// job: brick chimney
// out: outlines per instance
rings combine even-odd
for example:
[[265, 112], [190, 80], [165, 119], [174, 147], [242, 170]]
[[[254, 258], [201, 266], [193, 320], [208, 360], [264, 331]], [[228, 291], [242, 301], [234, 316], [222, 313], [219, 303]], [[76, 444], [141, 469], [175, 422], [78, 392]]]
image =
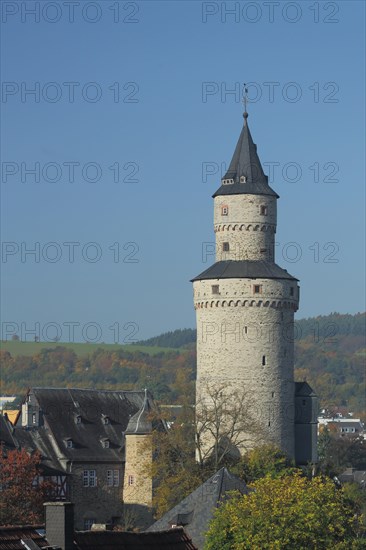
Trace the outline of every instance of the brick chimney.
[[73, 550], [74, 546], [74, 519], [73, 504], [69, 502], [49, 502], [44, 503], [45, 511], [46, 539], [51, 546], [57, 546], [63, 550]]

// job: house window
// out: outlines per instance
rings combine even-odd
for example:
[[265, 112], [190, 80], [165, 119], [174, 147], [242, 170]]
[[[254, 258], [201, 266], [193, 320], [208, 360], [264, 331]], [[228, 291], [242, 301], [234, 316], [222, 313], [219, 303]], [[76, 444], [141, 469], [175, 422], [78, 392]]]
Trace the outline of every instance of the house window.
[[96, 472], [96, 470], [84, 470], [83, 473], [83, 486], [86, 487], [96, 487], [97, 483]]
[[219, 294], [219, 285], [212, 285], [212, 294]]
[[95, 519], [97, 518], [85, 518], [84, 521], [84, 530], [91, 530], [93, 524], [95, 524], [97, 520]]
[[261, 215], [265, 215], [266, 216], [268, 212], [267, 210], [267, 206], [263, 205], [261, 205], [260, 209], [260, 213]]
[[254, 294], [260, 294], [262, 291], [262, 285], [255, 285], [254, 284], [253, 289]]
[[241, 176], [240, 179], [240, 183], [246, 183], [246, 176]]
[[119, 470], [107, 470], [107, 485], [111, 487], [114, 486], [114, 487], [118, 487], [119, 485]]
[[224, 252], [228, 252], [230, 249], [229, 243], [227, 242], [223, 242], [222, 245], [222, 249]]
[[135, 484], [135, 477], [133, 475], [129, 475], [128, 478], [128, 485], [131, 486]]
[[265, 366], [266, 364], [266, 357], [264, 354], [262, 357], [262, 366]]
[[228, 214], [228, 210], [229, 210], [227, 205], [223, 205], [221, 208], [221, 215], [223, 216], [227, 216]]

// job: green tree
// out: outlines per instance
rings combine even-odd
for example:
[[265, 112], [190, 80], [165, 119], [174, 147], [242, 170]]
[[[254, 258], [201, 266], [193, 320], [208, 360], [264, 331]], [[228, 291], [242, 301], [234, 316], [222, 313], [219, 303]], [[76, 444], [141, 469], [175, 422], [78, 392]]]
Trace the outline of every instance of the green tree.
[[343, 489], [338, 489], [331, 480], [319, 477], [309, 480], [298, 473], [280, 478], [272, 478], [267, 476], [253, 483], [248, 495], [235, 496], [221, 505], [217, 510], [209, 528], [206, 539], [205, 550], [295, 550], [312, 550], [365, 548], [364, 539], [360, 538], [362, 530], [361, 519], [344, 494]]
[[265, 444], [251, 450], [244, 455], [237, 464], [232, 467], [231, 471], [243, 479], [248, 483], [250, 483], [267, 475], [271, 477], [280, 477], [295, 472], [294, 464], [285, 453], [275, 446], [271, 444]]
[[153, 426], [156, 426], [152, 433], [153, 453], [154, 459], [151, 464], [146, 464], [146, 471], [154, 481], [153, 506], [155, 510], [155, 516], [159, 518], [202, 483], [204, 477], [204, 473], [195, 460], [194, 431], [194, 409], [187, 404], [173, 423], [166, 422], [164, 430], [161, 420], [165, 417], [169, 418], [168, 413], [160, 411], [153, 413], [152, 418]]

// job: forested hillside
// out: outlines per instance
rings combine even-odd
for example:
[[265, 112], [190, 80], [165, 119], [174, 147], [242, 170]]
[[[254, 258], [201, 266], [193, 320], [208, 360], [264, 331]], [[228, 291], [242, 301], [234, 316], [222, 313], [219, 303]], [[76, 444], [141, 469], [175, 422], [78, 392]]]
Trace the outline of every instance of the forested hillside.
[[[180, 403], [186, 396], [193, 401], [196, 358], [194, 346], [196, 334], [192, 328], [170, 332], [138, 344], [139, 348], [102, 345], [86, 353], [60, 344], [42, 348], [42, 343], [38, 343], [32, 355], [12, 354], [5, 348], [1, 353], [1, 378], [3, 394], [24, 394], [28, 386], [78, 387], [90, 387], [110, 389], [139, 389], [147, 387], [154, 393], [156, 399], [168, 404]], [[342, 406], [357, 414], [365, 413], [365, 314], [349, 315], [334, 314], [297, 321], [295, 332], [295, 380], [307, 380], [318, 394], [323, 407]], [[166, 348], [172, 347], [181, 349], [159, 351], [151, 353], [153, 345]]]
[[[314, 338], [314, 342], [320, 339], [324, 341], [333, 341], [340, 336], [364, 336], [366, 331], [366, 313], [361, 313], [353, 315], [347, 314], [332, 313], [330, 315], [304, 319], [295, 321], [295, 340], [298, 341], [309, 336]], [[196, 342], [196, 330], [187, 328], [171, 331], [149, 339], [137, 342], [136, 346], [154, 346], [175, 348], [186, 347]]]

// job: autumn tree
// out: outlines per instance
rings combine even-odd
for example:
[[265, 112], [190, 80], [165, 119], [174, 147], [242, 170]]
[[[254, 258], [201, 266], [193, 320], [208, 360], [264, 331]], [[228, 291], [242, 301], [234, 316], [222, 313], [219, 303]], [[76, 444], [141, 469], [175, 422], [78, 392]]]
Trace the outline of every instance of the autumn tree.
[[[154, 423], [160, 427], [152, 432], [154, 461], [147, 468], [154, 481], [153, 503], [157, 517], [160, 517], [211, 476], [221, 467], [225, 466], [230, 468], [240, 460], [238, 445], [242, 448], [248, 437], [248, 432], [260, 432], [251, 416], [249, 403], [244, 393], [235, 391], [230, 394], [221, 387], [209, 389], [210, 400], [195, 408], [190, 404], [187, 396], [176, 418], [172, 421], [165, 409], [155, 412], [156, 417]], [[165, 418], [166, 429], [161, 428], [161, 419]], [[208, 447], [207, 440], [211, 442]]]
[[266, 476], [273, 477], [281, 477], [295, 472], [296, 470], [294, 463], [284, 452], [274, 445], [270, 444], [265, 444], [251, 450], [243, 456], [237, 464], [232, 467], [231, 471], [239, 477], [243, 479], [248, 483], [252, 482]]
[[194, 429], [194, 410], [192, 406], [185, 405], [173, 423], [167, 410], [154, 412], [153, 422], [154, 428], [152, 433], [153, 453], [153, 462], [146, 465], [147, 473], [153, 477], [153, 505], [156, 517], [160, 517], [202, 483], [204, 479], [204, 473], [195, 460]]
[[366, 440], [362, 437], [358, 435], [354, 435], [342, 436], [336, 433], [332, 433], [326, 426], [319, 435], [318, 440], [318, 446], [319, 468], [322, 473], [332, 476], [342, 473], [346, 468], [351, 467], [361, 470], [366, 469]]
[[195, 425], [196, 451], [197, 459], [200, 464], [211, 462], [215, 471], [227, 462], [236, 462], [240, 457], [240, 453], [253, 447], [254, 442], [257, 446], [265, 441], [259, 424], [255, 417], [252, 399], [247, 392], [223, 385], [206, 384], [204, 395], [198, 397], [196, 404]]
[[39, 451], [29, 455], [25, 450], [15, 450], [5, 451], [1, 448], [0, 457], [0, 523], [3, 525], [9, 525], [34, 524], [43, 522], [43, 503], [47, 498], [52, 488], [52, 484], [48, 482], [38, 482], [41, 457]]
[[332, 480], [319, 477], [309, 480], [298, 473], [280, 478], [263, 477], [250, 486], [251, 491], [246, 495], [237, 495], [219, 506], [211, 523], [206, 538], [205, 550], [257, 550], [276, 549], [281, 550], [306, 549], [323, 550], [331, 548], [339, 550], [365, 548], [362, 532], [361, 518], [357, 514], [342, 490], [336, 487]]

